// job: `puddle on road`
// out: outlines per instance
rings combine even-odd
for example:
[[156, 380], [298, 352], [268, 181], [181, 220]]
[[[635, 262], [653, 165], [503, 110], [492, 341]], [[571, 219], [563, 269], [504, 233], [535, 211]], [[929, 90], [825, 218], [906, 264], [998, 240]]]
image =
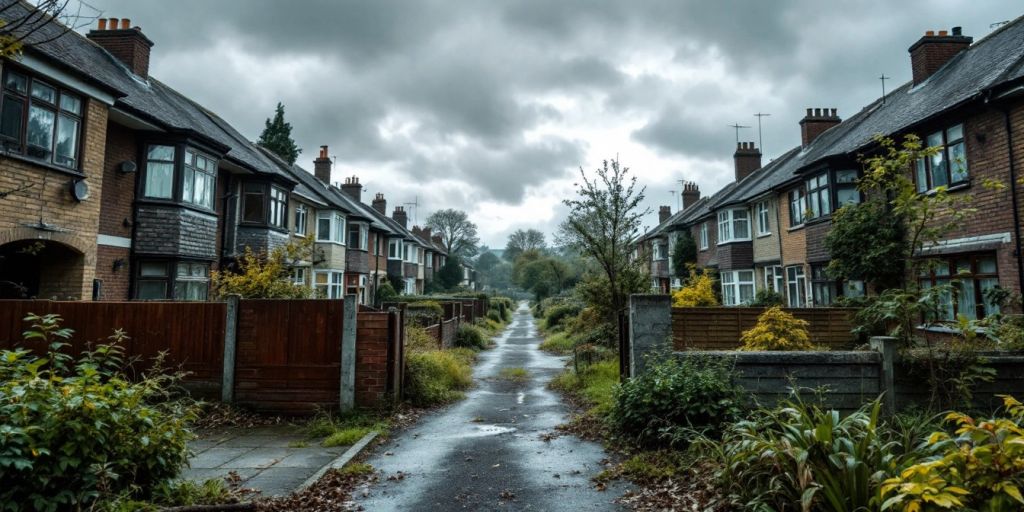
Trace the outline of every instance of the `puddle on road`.
[[525, 393], [520, 391], [517, 394], [516, 400], [517, 404], [523, 404], [525, 399]]

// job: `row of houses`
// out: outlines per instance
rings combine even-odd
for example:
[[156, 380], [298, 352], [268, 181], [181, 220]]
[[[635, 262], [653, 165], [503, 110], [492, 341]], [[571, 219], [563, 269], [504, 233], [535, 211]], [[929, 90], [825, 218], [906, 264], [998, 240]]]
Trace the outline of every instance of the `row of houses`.
[[[387, 278], [405, 293], [420, 293], [449, 257], [440, 237], [429, 229], [412, 226], [402, 206], [395, 206], [389, 217], [384, 193], [376, 193], [366, 205], [357, 175], [337, 185], [331, 182], [332, 159], [326, 146], [322, 146], [311, 174], [251, 142], [221, 117], [148, 74], [153, 42], [127, 19], [105, 18], [84, 36], [40, 17], [20, 28], [27, 35], [22, 55], [0, 61], [0, 298], [42, 298], [112, 300], [143, 299], [205, 300], [210, 293], [210, 271], [228, 268], [248, 249], [264, 253], [293, 239], [313, 238], [314, 255], [294, 262], [294, 282], [314, 287], [330, 299], [353, 294], [367, 304]], [[15, 0], [3, 0], [0, 19], [25, 20], [32, 6]], [[464, 285], [473, 286], [468, 268]]]
[[[673, 266], [669, 252], [684, 231], [697, 243], [697, 267], [716, 269], [724, 305], [748, 304], [760, 289], [779, 293], [789, 307], [829, 306], [841, 296], [854, 297], [866, 294], [864, 282], [833, 280], [825, 270], [831, 258], [824, 241], [831, 227], [831, 214], [843, 206], [865, 200], [856, 183], [863, 172], [862, 157], [879, 150], [873, 139], [878, 134], [899, 138], [914, 133], [928, 146], [941, 147], [941, 152], [909, 169], [919, 193], [928, 194], [941, 187], [970, 198], [969, 206], [976, 209], [948, 238], [924, 249], [942, 262], [933, 272], [919, 277], [923, 284], [946, 283], [955, 275], [959, 291], [944, 304], [945, 319], [983, 317], [998, 309], [986, 299], [985, 291], [996, 286], [1018, 293], [1024, 288], [1021, 253], [1021, 185], [1017, 176], [1024, 163], [1024, 18], [1018, 18], [976, 42], [955, 27], [950, 31], [929, 31], [909, 48], [913, 79], [844, 120], [834, 108], [809, 108], [800, 123], [800, 144], [763, 166], [761, 150], [752, 142], [739, 142], [734, 153], [735, 179], [710, 197], [702, 197], [697, 183], [684, 186], [681, 210], [672, 214], [668, 206], [660, 207], [659, 225], [644, 234], [637, 245], [649, 262], [654, 287], [666, 292], [678, 285], [681, 272]], [[1006, 185], [999, 189], [982, 186], [991, 179]]]

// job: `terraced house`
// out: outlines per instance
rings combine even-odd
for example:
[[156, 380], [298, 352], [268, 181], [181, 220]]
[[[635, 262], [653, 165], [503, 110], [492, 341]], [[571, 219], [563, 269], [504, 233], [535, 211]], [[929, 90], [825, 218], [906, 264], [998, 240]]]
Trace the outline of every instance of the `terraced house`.
[[[930, 31], [909, 47], [913, 79], [843, 121], [834, 108], [810, 108], [800, 123], [800, 144], [762, 167], [759, 153], [752, 143], [740, 143], [735, 151], [736, 179], [693, 208], [668, 218], [641, 239], [649, 244], [664, 233], [688, 228], [698, 244], [698, 265], [717, 269], [724, 304], [746, 304], [761, 288], [779, 292], [790, 307], [829, 306], [840, 296], [857, 296], [870, 292], [862, 282], [835, 282], [824, 270], [831, 258], [823, 242], [831, 226], [831, 216], [839, 207], [864, 200], [856, 185], [862, 171], [861, 156], [878, 150], [872, 139], [877, 134], [898, 137], [914, 133], [941, 152], [909, 170], [920, 194], [927, 194], [942, 186], [970, 198], [970, 206], [978, 210], [945, 240], [924, 249], [925, 254], [945, 262], [932, 273], [918, 277], [925, 285], [949, 282], [956, 275], [958, 290], [944, 305], [946, 321], [960, 315], [977, 319], [993, 312], [996, 306], [986, 300], [984, 291], [996, 286], [1018, 293], [1022, 288], [1020, 170], [1024, 164], [1024, 19], [1018, 18], [976, 42], [955, 27], [949, 31]], [[982, 186], [989, 179], [1006, 185], [998, 189]]]

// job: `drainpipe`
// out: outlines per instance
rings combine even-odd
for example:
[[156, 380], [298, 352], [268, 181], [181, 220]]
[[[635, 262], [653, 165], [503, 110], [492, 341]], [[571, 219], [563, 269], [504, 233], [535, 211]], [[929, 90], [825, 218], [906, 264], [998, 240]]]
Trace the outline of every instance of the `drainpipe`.
[[[1001, 106], [996, 107], [1003, 115], [1006, 138], [1006, 146], [1008, 154], [1008, 159], [1013, 216], [1015, 247], [1015, 254], [1017, 262], [1018, 280], [1019, 291], [1024, 292], [1024, 254], [1022, 254], [1021, 225], [1018, 196], [1017, 176], [1014, 158], [1012, 125], [1010, 117], [1009, 107]], [[1019, 86], [997, 96], [996, 100], [1021, 94], [1024, 90], [1024, 86]], [[989, 103], [992, 99], [990, 95], [985, 101]]]

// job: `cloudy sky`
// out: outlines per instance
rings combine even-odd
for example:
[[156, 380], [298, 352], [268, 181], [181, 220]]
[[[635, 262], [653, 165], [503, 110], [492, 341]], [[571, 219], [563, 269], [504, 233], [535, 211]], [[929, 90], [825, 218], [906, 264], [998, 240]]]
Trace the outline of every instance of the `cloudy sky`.
[[337, 160], [333, 179], [358, 174], [368, 193], [384, 192], [391, 204], [418, 201], [418, 221], [440, 207], [465, 209], [477, 223], [483, 243], [503, 248], [509, 231], [530, 226], [552, 234], [566, 211], [560, 200], [570, 195], [580, 167], [589, 170], [616, 156], [646, 185], [647, 206], [674, 205], [679, 180], [694, 180], [707, 195], [732, 180], [733, 122], [754, 127], [741, 131], [742, 140], [757, 140], [755, 112], [770, 113], [763, 124], [764, 150], [769, 159], [800, 143], [798, 122], [806, 107], [836, 107], [844, 119], [881, 94], [879, 74], [890, 76], [889, 89], [910, 79], [909, 46], [926, 31], [959, 26], [976, 40], [993, 30], [990, 25], [1021, 15], [1018, 2], [960, 0], [825, 2], [815, 0], [763, 1], [646, 0], [398, 1], [153, 0], [87, 0], [107, 17], [130, 17], [154, 42], [150, 73], [224, 117], [254, 140], [278, 101], [283, 102], [296, 140], [304, 150], [299, 162], [310, 171], [319, 145], [326, 143]]

